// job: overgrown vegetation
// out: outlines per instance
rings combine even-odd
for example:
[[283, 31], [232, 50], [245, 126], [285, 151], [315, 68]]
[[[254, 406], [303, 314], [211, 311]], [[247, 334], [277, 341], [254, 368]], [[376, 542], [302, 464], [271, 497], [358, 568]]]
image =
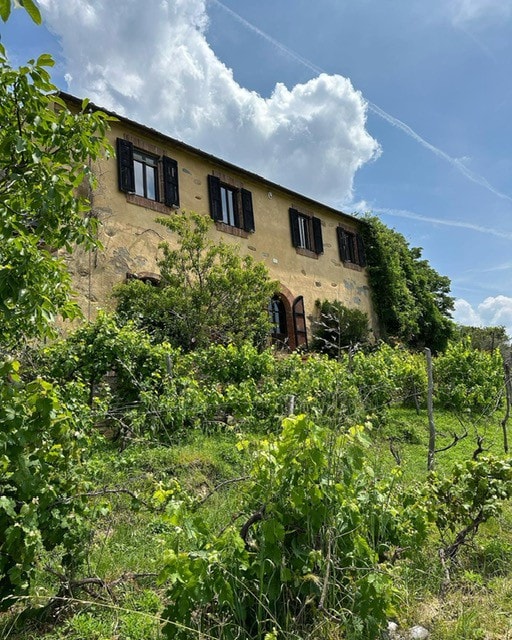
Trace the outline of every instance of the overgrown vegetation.
[[316, 316], [313, 321], [312, 330], [314, 338], [312, 344], [313, 351], [324, 353], [334, 358], [339, 357], [343, 351], [352, 350], [368, 343], [370, 334], [369, 319], [366, 313], [358, 309], [350, 309], [338, 301], [316, 300]]
[[267, 309], [268, 302], [277, 289], [277, 284], [271, 281], [263, 263], [255, 262], [250, 256], [241, 258], [234, 247], [221, 242], [214, 242], [208, 238], [209, 220], [195, 213], [186, 213], [159, 220], [176, 234], [178, 245], [174, 250], [168, 243], [162, 243], [163, 258], [158, 262], [162, 280], [159, 287], [151, 287], [135, 281], [120, 285], [116, 290], [118, 316], [124, 320], [131, 320], [150, 334], [155, 342], [167, 341], [185, 351], [206, 346], [212, 342], [224, 344], [238, 344], [247, 340], [261, 346], [266, 342], [270, 327]]
[[[100, 590], [86, 593], [96, 601], [112, 581], [125, 593], [152, 586], [167, 637], [193, 637], [199, 630], [217, 638], [250, 638], [274, 633], [285, 638], [371, 638], [394, 616], [418, 556], [428, 553], [434, 593], [449, 594], [459, 578], [461, 557], [466, 562], [474, 553], [468, 545], [491, 518], [497, 520], [512, 491], [510, 464], [503, 456], [498, 427], [489, 428], [501, 399], [501, 363], [499, 354], [475, 351], [469, 341], [457, 343], [435, 361], [437, 412], [449, 410], [460, 417], [441, 434], [436, 475], [426, 476], [426, 366], [421, 356], [385, 345], [369, 353], [345, 354], [334, 360], [320, 355], [280, 357], [250, 345], [214, 345], [185, 354], [165, 343], [154, 345], [144, 332], [129, 325], [119, 327], [111, 316], [100, 316], [95, 325], [82, 327], [66, 340], [45, 349], [36, 365], [69, 402], [74, 402], [104, 430], [119, 437], [84, 466], [74, 465], [90, 485], [88, 507], [103, 510], [105, 523], [110, 522], [123, 498], [122, 517], [105, 539], [100, 520], [78, 577], [70, 578], [63, 566], [49, 576], [61, 575], [54, 590], [70, 583], [74, 599], [92, 582]], [[231, 442], [222, 463], [210, 455], [187, 458], [186, 450], [197, 437]], [[94, 557], [107, 551], [114, 564], [93, 577], [86, 572]], [[465, 403], [455, 406], [443, 374], [457, 390], [466, 384]], [[140, 558], [128, 564], [114, 552], [119, 535], [124, 548]], [[410, 446], [418, 452], [419, 475], [404, 467]], [[160, 544], [148, 555], [144, 541], [145, 532], [153, 530]], [[442, 456], [443, 450], [456, 452], [459, 463], [452, 468]], [[149, 457], [145, 465], [143, 453], [135, 465], [133, 455], [143, 443]], [[413, 394], [416, 419], [402, 407], [410, 405]], [[159, 621], [153, 618], [152, 637], [158, 637]], [[52, 589], [45, 586], [47, 608], [52, 601]], [[484, 407], [478, 400], [483, 394], [494, 401]], [[35, 574], [38, 581], [46, 572], [40, 568]], [[179, 462], [180, 450], [188, 462]]]
[[[268, 327], [265, 304], [275, 289], [262, 267], [241, 259], [225, 245], [213, 246], [206, 239], [207, 222], [194, 215], [165, 222], [179, 237], [178, 249], [163, 247], [161, 289], [135, 284], [119, 289], [119, 316], [102, 315], [61, 341], [24, 353], [22, 363], [13, 356], [26, 337], [50, 336], [53, 314], [72, 315], [68, 280], [50, 249], [94, 242], [94, 222], [86, 216], [87, 201], [76, 191], [90, 175], [88, 161], [109, 148], [102, 137], [107, 123], [101, 114], [70, 114], [57, 99], [55, 111], [45, 55], [17, 72], [9, 67], [2, 48], [0, 110], [6, 123], [0, 136], [0, 281], [2, 358], [0, 376], [0, 635], [10, 639], [84, 640], [174, 638], [361, 640], [377, 638], [391, 617], [403, 625], [420, 622], [430, 626], [432, 640], [511, 637], [512, 470], [507, 452], [501, 353], [496, 349], [478, 350], [467, 336], [451, 344], [448, 285], [400, 235], [369, 219], [368, 254], [373, 253], [373, 282], [380, 295], [378, 309], [388, 335], [409, 346], [428, 345], [440, 352], [434, 360], [437, 442], [435, 471], [427, 473], [427, 376], [422, 355], [383, 343], [368, 351], [343, 348], [365, 340], [366, 318], [333, 303], [322, 309], [334, 322], [319, 328], [327, 354], [278, 355], [261, 346]], [[421, 612], [418, 603], [433, 603], [442, 614]], [[0, 17], [7, 20], [12, 2], [0, 0]], [[41, 18], [31, 0], [22, 3], [35, 20]]]
[[377, 217], [368, 215], [364, 219], [366, 224], [361, 228], [364, 237], [368, 272], [375, 306], [385, 340], [394, 339], [414, 349], [427, 347], [436, 352], [443, 352], [454, 329], [450, 314], [455, 300], [450, 296], [450, 279], [435, 272], [427, 260], [421, 259], [421, 248], [411, 248], [401, 234], [383, 224]]
[[80, 113], [72, 114], [57, 94], [57, 89], [51, 82], [47, 67], [54, 65], [51, 57], [45, 54], [16, 70], [9, 65], [4, 48], [0, 44], [0, 117], [2, 124], [0, 131], [0, 338], [2, 350], [21, 347], [26, 339], [54, 335], [53, 321], [58, 313], [67, 318], [78, 316], [78, 307], [71, 297], [70, 279], [63, 260], [55, 255], [58, 249], [71, 250], [73, 245], [94, 246], [97, 220], [89, 214], [88, 191], [96, 184], [90, 163], [111, 150], [104, 137], [108, 119], [100, 112], [89, 113], [86, 100]]

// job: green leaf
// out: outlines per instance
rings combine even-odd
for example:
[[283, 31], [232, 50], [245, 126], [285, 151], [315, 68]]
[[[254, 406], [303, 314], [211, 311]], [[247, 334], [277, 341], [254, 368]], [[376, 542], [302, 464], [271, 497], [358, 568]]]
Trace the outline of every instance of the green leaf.
[[55, 63], [51, 55], [47, 53], [44, 53], [39, 56], [37, 60], [37, 65], [40, 66], [44, 66], [53, 67]]
[[12, 518], [15, 519], [16, 517], [16, 513], [14, 507], [14, 501], [11, 499], [9, 499], [5, 496], [0, 496], [0, 508]]
[[11, 11], [11, 0], [0, 0], [0, 16], [5, 23], [8, 19], [10, 15]]
[[25, 9], [31, 18], [36, 24], [41, 25], [42, 21], [41, 15], [39, 10], [35, 3], [31, 0], [20, 0], [20, 3]]

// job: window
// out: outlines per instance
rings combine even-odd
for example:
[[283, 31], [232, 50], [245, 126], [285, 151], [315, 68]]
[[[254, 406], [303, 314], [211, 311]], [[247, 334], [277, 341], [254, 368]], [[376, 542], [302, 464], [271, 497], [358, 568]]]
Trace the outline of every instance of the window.
[[289, 208], [291, 231], [292, 243], [294, 247], [308, 251], [317, 254], [323, 253], [323, 244], [321, 223], [320, 219], [313, 216], [309, 216], [301, 213], [293, 208]]
[[270, 300], [269, 307], [269, 314], [271, 326], [271, 335], [273, 342], [284, 342], [287, 338], [287, 323], [285, 305], [278, 295], [276, 295]]
[[366, 259], [363, 240], [360, 235], [338, 226], [337, 230], [338, 242], [340, 258], [342, 262], [357, 265], [361, 267], [366, 267]]
[[135, 188], [134, 190], [136, 194], [152, 200], [158, 200], [158, 192], [157, 173], [158, 159], [143, 152], [133, 149], [133, 159]]
[[208, 182], [210, 209], [210, 214], [213, 220], [231, 227], [241, 229], [249, 233], [255, 231], [252, 197], [251, 191], [241, 188], [237, 188], [223, 182], [216, 176], [208, 175]]
[[178, 168], [176, 161], [164, 155], [160, 156], [150, 154], [141, 149], [135, 148], [132, 142], [118, 137], [117, 143], [118, 177], [119, 189], [125, 193], [135, 195], [148, 200], [159, 202], [172, 207], [179, 207]]

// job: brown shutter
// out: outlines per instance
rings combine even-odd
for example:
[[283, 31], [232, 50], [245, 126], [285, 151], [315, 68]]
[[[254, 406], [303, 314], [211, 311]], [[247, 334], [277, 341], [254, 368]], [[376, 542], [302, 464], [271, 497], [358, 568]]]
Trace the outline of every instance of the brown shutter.
[[242, 213], [243, 217], [243, 229], [248, 232], [254, 232], [255, 230], [252, 196], [251, 192], [247, 190], [242, 188], [241, 191]]
[[133, 147], [132, 143], [121, 138], [117, 138], [116, 145], [118, 169], [118, 182], [119, 190], [128, 193], [135, 191], [135, 182], [133, 158]]
[[299, 225], [298, 220], [299, 214], [297, 210], [293, 208], [289, 209], [290, 222], [292, 245], [295, 247], [300, 247], [300, 240]]
[[166, 156], [163, 156], [162, 160], [164, 191], [164, 203], [168, 206], [172, 206], [179, 207], [179, 196], [178, 173], [178, 166], [177, 161]]
[[323, 243], [322, 232], [321, 219], [314, 217], [312, 219], [313, 232], [314, 248], [315, 253], [322, 254], [324, 250]]
[[294, 301], [292, 306], [293, 322], [295, 338], [295, 347], [297, 348], [301, 346], [308, 347], [305, 310], [303, 296], [298, 296]]
[[220, 179], [217, 177], [212, 175], [208, 175], [209, 202], [210, 204], [210, 214], [213, 220], [218, 221], [222, 221], [222, 207], [220, 187]]

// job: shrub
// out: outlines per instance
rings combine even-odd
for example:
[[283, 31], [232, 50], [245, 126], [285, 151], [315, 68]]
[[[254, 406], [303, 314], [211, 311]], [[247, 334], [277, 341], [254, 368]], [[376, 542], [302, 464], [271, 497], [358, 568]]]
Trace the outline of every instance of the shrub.
[[363, 427], [356, 427], [340, 435], [314, 424], [303, 416], [284, 419], [280, 436], [263, 441], [256, 452], [248, 490], [239, 496], [245, 521], [239, 528], [231, 524], [219, 536], [209, 529], [196, 511], [195, 502], [179, 491], [159, 492], [158, 497], [167, 503], [168, 516], [189, 538], [166, 552], [161, 578], [170, 583], [164, 616], [168, 621], [165, 630], [168, 638], [184, 638], [197, 631], [214, 638], [247, 639], [272, 634], [274, 628], [280, 633], [301, 637], [315, 624], [335, 619], [347, 639], [375, 638], [391, 613], [397, 594], [384, 557], [391, 544], [414, 545], [426, 534], [425, 509], [409, 496], [402, 501], [389, 485], [377, 483], [365, 455], [366, 441]]
[[60, 399], [55, 387], [40, 378], [26, 383], [20, 379], [18, 362], [2, 362], [0, 368], [0, 609], [10, 606], [13, 597], [27, 592], [40, 554], [60, 546], [63, 552], [62, 564], [67, 568], [79, 559], [79, 545], [86, 531], [85, 519], [86, 505], [82, 496], [85, 486], [80, 471], [81, 458], [87, 441], [84, 435], [84, 427], [88, 420], [87, 410], [77, 403], [71, 411]]
[[444, 354], [440, 355], [435, 361], [436, 399], [444, 408], [461, 412], [482, 413], [488, 413], [494, 411], [499, 405], [503, 391], [503, 368], [501, 355], [498, 350], [491, 353], [472, 349], [471, 338], [467, 337], [458, 342], [451, 343]]
[[316, 300], [316, 317], [313, 323], [312, 330], [314, 338], [312, 344], [312, 349], [336, 358], [340, 357], [342, 352], [358, 344], [367, 343], [370, 331], [367, 314], [358, 309], [349, 309], [338, 301], [331, 302], [326, 300], [322, 302]]

